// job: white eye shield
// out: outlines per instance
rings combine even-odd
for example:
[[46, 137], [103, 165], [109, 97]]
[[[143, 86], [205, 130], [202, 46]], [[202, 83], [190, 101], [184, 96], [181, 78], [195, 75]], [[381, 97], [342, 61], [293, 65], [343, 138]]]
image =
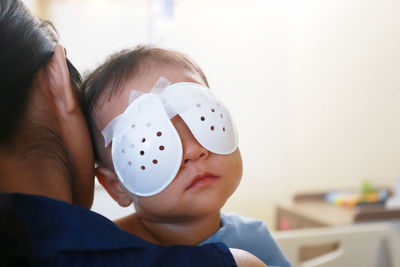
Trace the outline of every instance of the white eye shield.
[[106, 147], [112, 140], [112, 159], [116, 173], [122, 184], [132, 193], [139, 196], [151, 196], [160, 192], [170, 184], [180, 169], [183, 154], [182, 145], [179, 135], [170, 119], [178, 114], [183, 120], [199, 143], [206, 149], [211, 152], [225, 155], [233, 153], [238, 148], [238, 137], [236, 128], [227, 109], [215, 96], [209, 88], [196, 83], [184, 82], [170, 84], [165, 78], [160, 78], [153, 89], [148, 93], [132, 91], [129, 105], [125, 111], [110, 122], [102, 132]]

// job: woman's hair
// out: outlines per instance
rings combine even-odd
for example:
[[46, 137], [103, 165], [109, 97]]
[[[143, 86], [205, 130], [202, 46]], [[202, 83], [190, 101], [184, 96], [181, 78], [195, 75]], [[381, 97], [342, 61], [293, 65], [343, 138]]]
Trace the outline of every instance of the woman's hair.
[[[10, 157], [19, 158], [26, 168], [40, 168], [38, 162], [52, 161], [71, 185], [72, 195], [72, 200], [76, 200], [76, 171], [74, 162], [55, 123], [61, 124], [52, 113], [28, 114], [30, 99], [32, 93], [38, 85], [36, 77], [39, 70], [46, 65], [53, 54], [58, 41], [58, 36], [56, 30], [50, 22], [41, 20], [32, 15], [20, 0], [1, 0], [0, 9], [0, 114], [1, 121], [0, 147], [6, 151]], [[78, 97], [81, 80], [80, 74], [67, 59], [67, 65], [69, 72], [71, 86]], [[31, 107], [36, 109], [41, 107]]]
[[[41, 20], [33, 16], [20, 0], [1, 0], [0, 5], [0, 116], [1, 120], [0, 143], [0, 148], [5, 148], [9, 152], [24, 156], [24, 163], [31, 160], [32, 166], [37, 166], [37, 162], [47, 158], [55, 161], [61, 169], [70, 179], [73, 201], [76, 193], [74, 186], [75, 179], [71, 177], [75, 172], [71, 158], [62, 138], [54, 128], [41, 118], [37, 118], [35, 122], [29, 120], [27, 112], [31, 94], [35, 87], [35, 81], [38, 70], [45, 66], [54, 53], [58, 40], [57, 32], [50, 22]], [[30, 266], [33, 255], [31, 244], [24, 224], [14, 213], [15, 207], [0, 193], [0, 266]], [[72, 88], [76, 90], [81, 86], [81, 79], [79, 73], [67, 59], [67, 66], [69, 71]], [[52, 114], [47, 114], [47, 117], [52, 117]]]
[[[84, 112], [87, 120], [90, 126], [90, 132], [92, 136], [92, 140], [96, 140], [99, 131], [93, 119], [96, 107], [101, 105], [105, 100], [109, 101], [111, 97], [119, 93], [123, 90], [125, 85], [129, 80], [138, 78], [148, 70], [149, 64], [159, 64], [161, 63], [173, 65], [191, 72], [199, 74], [206, 86], [209, 87], [207, 79], [200, 67], [195, 62], [185, 55], [176, 51], [140, 45], [132, 49], [123, 50], [112, 55], [102, 64], [92, 72], [86, 75], [82, 86], [82, 90], [84, 94]], [[101, 162], [101, 158], [99, 154], [98, 148], [96, 143], [93, 144], [96, 161]]]
[[[32, 15], [20, 0], [1, 0], [0, 11], [0, 111], [0, 115], [2, 122], [0, 134], [0, 146], [8, 143], [15, 136], [17, 129], [25, 114], [29, 94], [32, 89], [35, 77], [39, 69], [46, 64], [53, 54], [58, 40], [57, 32], [50, 22], [40, 20]], [[80, 75], [69, 61], [67, 63], [70, 73], [72, 83], [76, 86], [80, 86]]]

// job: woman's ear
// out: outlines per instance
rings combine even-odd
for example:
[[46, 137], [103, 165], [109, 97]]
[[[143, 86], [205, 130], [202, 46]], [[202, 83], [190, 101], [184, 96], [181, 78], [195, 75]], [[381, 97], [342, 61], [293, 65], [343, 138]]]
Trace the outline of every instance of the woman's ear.
[[120, 182], [118, 179], [117, 175], [112, 171], [106, 168], [102, 167], [97, 167], [95, 170], [96, 176], [98, 180], [106, 190], [108, 193], [120, 206], [125, 207], [129, 206], [132, 202], [132, 197], [131, 195]]
[[50, 59], [46, 67], [46, 72], [49, 83], [49, 87], [51, 95], [54, 99], [56, 105], [58, 109], [62, 113], [71, 113], [76, 108], [77, 102], [75, 98], [70, 84], [70, 80], [69, 73], [66, 61], [66, 51], [62, 46], [58, 44], [55, 48], [54, 55]]

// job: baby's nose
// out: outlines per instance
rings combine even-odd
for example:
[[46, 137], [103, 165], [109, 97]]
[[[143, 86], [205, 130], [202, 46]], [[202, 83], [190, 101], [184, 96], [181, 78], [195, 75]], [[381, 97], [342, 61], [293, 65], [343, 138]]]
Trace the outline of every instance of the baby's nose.
[[185, 166], [191, 162], [194, 161], [198, 160], [203, 159], [203, 160], [208, 158], [210, 152], [200, 145], [197, 140], [193, 138], [194, 139], [187, 140], [183, 140], [183, 163], [182, 161], [183, 166]]

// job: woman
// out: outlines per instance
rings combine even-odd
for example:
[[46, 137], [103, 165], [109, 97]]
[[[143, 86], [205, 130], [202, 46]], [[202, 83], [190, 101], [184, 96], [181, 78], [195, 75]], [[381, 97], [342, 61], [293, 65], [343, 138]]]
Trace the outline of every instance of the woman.
[[0, 265], [20, 263], [43, 266], [75, 265], [96, 266], [124, 266], [128, 265], [149, 266], [235, 266], [234, 258], [239, 265], [248, 266], [264, 266], [261, 262], [251, 254], [235, 250], [229, 251], [222, 243], [199, 247], [161, 247], [146, 242], [121, 230], [110, 221], [99, 215], [88, 210], [92, 204], [94, 168], [92, 147], [87, 127], [79, 105], [80, 99], [79, 89], [80, 83], [79, 74], [66, 58], [66, 52], [57, 42], [56, 34], [50, 23], [43, 22], [32, 16], [19, 0], [0, 0], [0, 113], [2, 129], [0, 134], [0, 216], [2, 255]]

